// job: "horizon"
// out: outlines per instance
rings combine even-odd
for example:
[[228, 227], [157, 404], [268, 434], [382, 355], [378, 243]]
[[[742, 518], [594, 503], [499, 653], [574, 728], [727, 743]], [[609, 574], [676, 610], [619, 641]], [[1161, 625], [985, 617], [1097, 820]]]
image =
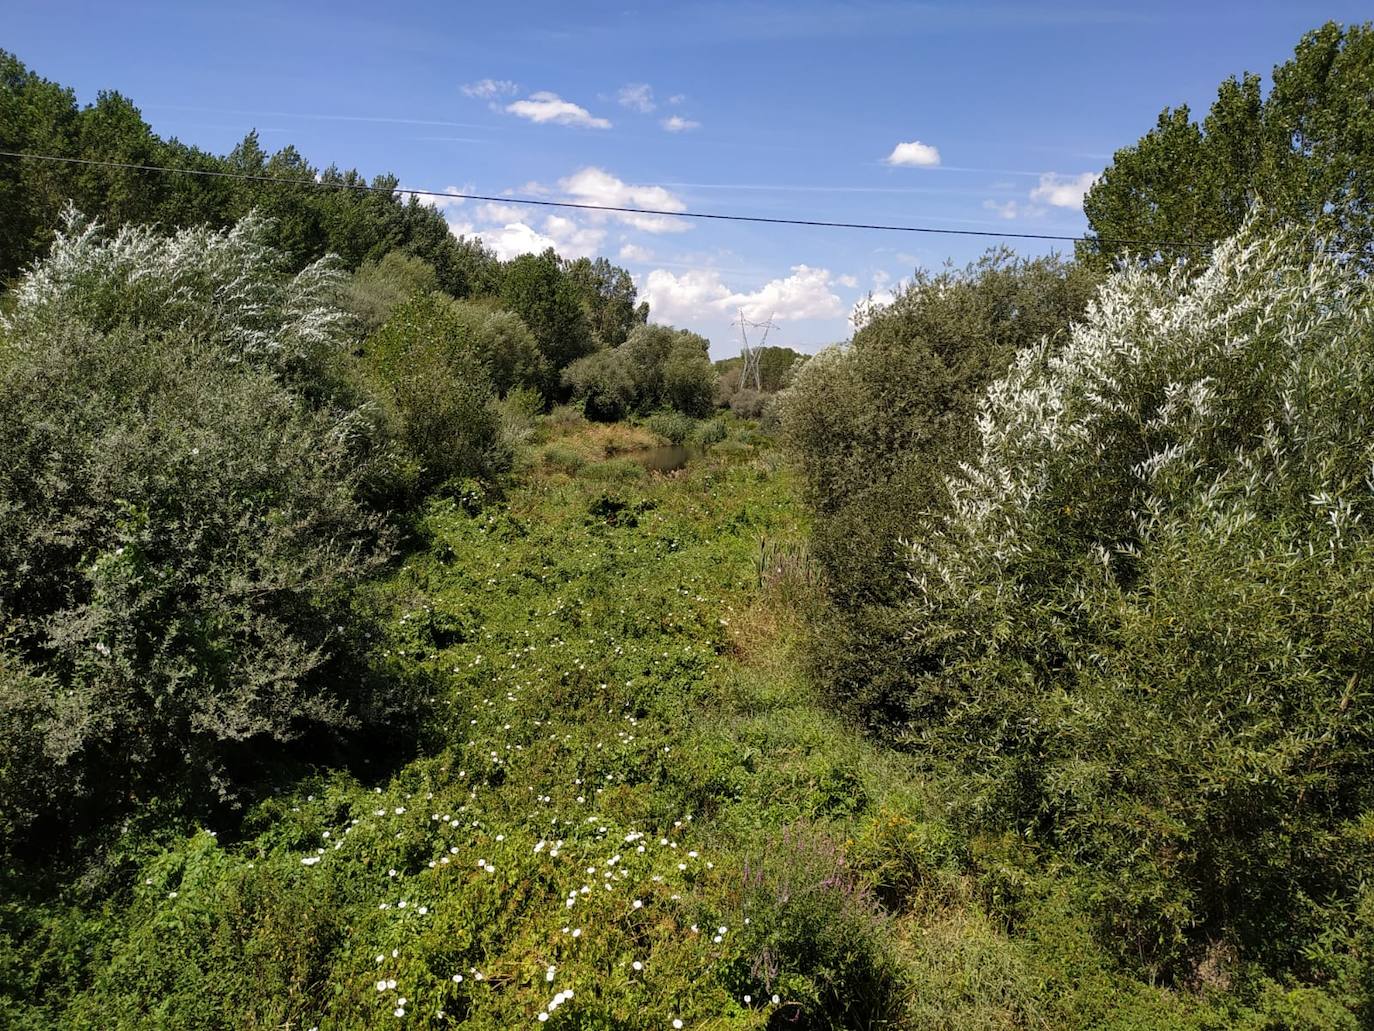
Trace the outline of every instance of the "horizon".
[[[107, 89], [128, 96], [159, 135], [223, 154], [254, 129], [269, 152], [291, 143], [313, 164], [397, 175], [402, 187], [697, 212], [1060, 235], [1083, 234], [1082, 193], [1119, 148], [1136, 143], [1164, 108], [1187, 104], [1199, 118], [1223, 79], [1249, 70], [1266, 76], [1321, 21], [1358, 19], [1357, 4], [1332, 4], [1319, 16], [1279, 3], [1165, 4], [1150, 11], [1063, 3], [1035, 9], [1005, 4], [704, 4], [642, 15], [608, 3], [570, 12], [538, 4], [521, 24], [508, 24], [498, 12], [470, 11], [458, 19], [383, 18], [359, 4], [341, 5], [328, 19], [251, 4], [233, 16], [157, 2], [119, 11], [87, 3], [22, 3], [9, 18], [6, 46], [39, 75], [73, 88], [83, 105]], [[691, 220], [433, 198], [455, 233], [479, 236], [503, 258], [552, 245], [563, 257], [602, 256], [630, 270], [652, 318], [703, 333], [715, 361], [738, 353], [737, 309], [753, 320], [777, 319], [768, 343], [810, 353], [849, 337], [853, 307], [869, 295], [882, 302], [917, 268], [963, 265], [1002, 242], [1027, 258], [1072, 248], [1066, 243]], [[1225, 32], [1182, 31], [1206, 24], [1227, 25]], [[61, 37], [49, 28], [64, 13]]]

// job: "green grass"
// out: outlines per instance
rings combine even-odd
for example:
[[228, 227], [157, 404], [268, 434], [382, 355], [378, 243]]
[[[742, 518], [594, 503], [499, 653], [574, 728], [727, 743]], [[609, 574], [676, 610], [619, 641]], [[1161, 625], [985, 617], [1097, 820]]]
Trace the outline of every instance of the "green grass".
[[1206, 1007], [1130, 983], [1105, 965], [1072, 907], [1039, 906], [1040, 919], [1014, 938], [994, 903], [1016, 872], [994, 846], [953, 840], [912, 759], [883, 751], [838, 721], [810, 692], [798, 660], [809, 587], [798, 562], [760, 565], [761, 540], [776, 554], [804, 554], [805, 525], [788, 476], [762, 442], [737, 440], [673, 476], [530, 475], [503, 500], [433, 499], [420, 521], [424, 545], [378, 588], [393, 614], [385, 650], [398, 672], [432, 685], [427, 736], [420, 755], [373, 783], [324, 769], [252, 810], [235, 837], [146, 818], [103, 861], [123, 882], [70, 886], [58, 895], [9, 893], [0, 927], [0, 1024], [22, 1028], [386, 1028], [415, 1027], [688, 1028], [1169, 1026]]

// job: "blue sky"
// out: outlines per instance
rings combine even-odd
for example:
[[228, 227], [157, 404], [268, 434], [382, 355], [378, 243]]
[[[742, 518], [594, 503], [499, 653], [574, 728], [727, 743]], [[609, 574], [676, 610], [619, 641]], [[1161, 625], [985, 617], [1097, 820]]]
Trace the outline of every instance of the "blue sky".
[[[1365, 3], [1252, 0], [1004, 2], [776, 2], [385, 5], [376, 3], [73, 3], [8, 1], [1, 45], [87, 102], [101, 89], [117, 89], [135, 101], [156, 131], [223, 153], [254, 127], [269, 150], [293, 142], [313, 163], [396, 173], [407, 186], [697, 211], [1072, 235], [1086, 228], [1078, 197], [1115, 149], [1139, 138], [1166, 104], [1206, 109], [1223, 77], [1284, 62], [1303, 33], [1325, 20], [1361, 21], [1372, 13]], [[806, 350], [847, 337], [854, 303], [872, 291], [881, 298], [914, 269], [971, 260], [997, 240], [666, 219], [621, 218], [469, 202], [442, 205], [456, 231], [479, 234], [505, 256], [552, 241], [564, 255], [603, 254], [630, 269], [657, 319], [703, 331], [718, 358], [737, 350], [736, 310], [755, 320], [776, 313], [772, 341]], [[1053, 247], [1022, 241], [1016, 250], [1036, 255]]]

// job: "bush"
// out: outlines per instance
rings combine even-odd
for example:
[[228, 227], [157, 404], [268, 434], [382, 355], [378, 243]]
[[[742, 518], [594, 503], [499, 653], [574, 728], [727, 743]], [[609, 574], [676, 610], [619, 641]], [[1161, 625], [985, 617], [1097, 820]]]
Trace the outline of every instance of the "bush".
[[346, 296], [346, 305], [357, 319], [365, 335], [372, 333], [384, 323], [395, 308], [417, 293], [429, 293], [439, 289], [438, 278], [433, 266], [416, 256], [393, 249], [378, 261], [365, 261], [349, 280]]
[[699, 440], [706, 447], [723, 441], [728, 434], [724, 421], [720, 419], [714, 419], [701, 425], [699, 433]]
[[748, 919], [743, 928], [748, 965], [734, 972], [736, 998], [750, 993], [761, 1004], [775, 994], [789, 1001], [778, 1011], [784, 1019], [810, 1027], [872, 1026], [893, 1015], [900, 972], [890, 945], [891, 933], [885, 914], [865, 882], [849, 867], [837, 842], [819, 829], [803, 824], [785, 828], [745, 865], [742, 872], [741, 910]]
[[1291, 234], [1267, 240], [1248, 230], [1219, 248], [1199, 278], [1130, 270], [1114, 276], [1062, 349], [1048, 343], [1026, 350], [981, 405], [978, 447], [963, 470], [946, 478], [947, 507], [908, 528], [913, 589], [907, 622], [914, 660], [912, 727], [960, 771], [974, 821], [1042, 840], [1081, 867], [1104, 935], [1122, 952], [1167, 978], [1187, 976], [1210, 940], [1233, 943], [1242, 958], [1277, 969], [1300, 961], [1304, 947], [1374, 873], [1369, 834], [1374, 725], [1363, 702], [1371, 673], [1369, 634], [1374, 617], [1374, 489], [1374, 306], [1367, 281]]
[[768, 417], [778, 419], [782, 442], [799, 467], [804, 498], [813, 512], [813, 551], [823, 570], [831, 605], [818, 631], [812, 657], [815, 674], [835, 700], [875, 728], [898, 732], [911, 693], [913, 668], [901, 609], [906, 576], [899, 540], [912, 532], [911, 515], [940, 505], [942, 477], [968, 454], [978, 399], [989, 383], [1004, 372], [1015, 354], [1046, 337], [1054, 341], [1083, 310], [1094, 284], [1088, 274], [1056, 258], [1020, 261], [1006, 251], [994, 251], [964, 270], [919, 275], [886, 307], [871, 308], [848, 346], [826, 349], [798, 368], [792, 386], [777, 395]]
[[486, 366], [453, 302], [437, 294], [417, 295], [399, 307], [366, 345], [366, 363], [369, 381], [382, 401], [391, 431], [414, 463], [418, 486], [426, 489], [453, 477], [470, 476], [489, 477], [510, 467], [512, 457], [509, 444], [502, 433], [502, 416], [494, 401]]
[[661, 411], [653, 414], [644, 422], [648, 429], [662, 437], [674, 445], [683, 445], [692, 438], [697, 428], [696, 420], [675, 411]]
[[0, 790], [4, 847], [16, 848], [41, 827], [76, 826], [117, 813], [132, 799], [183, 794], [209, 800], [230, 797], [259, 758], [311, 734], [340, 733], [392, 718], [408, 699], [383, 697], [354, 661], [362, 631], [350, 593], [388, 557], [388, 533], [358, 498], [384, 455], [361, 413], [313, 399], [303, 376], [342, 346], [342, 313], [325, 302], [331, 274], [324, 267], [281, 278], [251, 219], [224, 234], [192, 229], [163, 240], [135, 228], [103, 241], [95, 227], [76, 224], [54, 242], [52, 255], [19, 284], [0, 336], [0, 509]]
[[562, 382], [575, 398], [580, 400], [587, 418], [598, 421], [611, 422], [623, 419], [630, 411], [635, 401], [635, 386], [630, 371], [618, 351], [603, 350], [574, 361], [563, 373]]

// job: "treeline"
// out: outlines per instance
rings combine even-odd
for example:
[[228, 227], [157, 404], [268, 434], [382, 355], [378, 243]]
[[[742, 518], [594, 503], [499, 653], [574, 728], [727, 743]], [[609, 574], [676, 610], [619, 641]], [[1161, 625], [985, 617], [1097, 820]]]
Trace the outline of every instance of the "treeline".
[[[506, 321], [487, 338], [477, 328], [481, 322], [469, 313], [442, 322], [484, 355], [499, 395], [517, 386], [538, 391], [544, 405], [572, 399], [599, 413], [607, 393], [617, 399], [611, 417], [628, 408], [645, 411], [682, 395], [695, 412], [715, 381], [693, 356], [678, 352], [670, 378], [681, 382], [690, 356], [692, 382], [667, 393], [645, 380], [644, 361], [668, 360], [657, 343], [627, 363], [605, 356], [565, 377], [572, 363], [623, 344], [635, 328], [647, 324], [648, 305], [638, 301], [630, 274], [603, 258], [562, 259], [551, 250], [502, 262], [478, 240], [455, 237], [438, 209], [402, 192], [394, 174], [367, 179], [357, 171], [314, 167], [291, 145], [268, 155], [253, 132], [223, 157], [156, 135], [131, 101], [116, 92], [101, 92], [94, 103], [80, 107], [72, 90], [37, 76], [11, 54], [0, 51], [0, 149], [94, 162], [154, 166], [207, 174], [178, 174], [130, 167], [0, 158], [0, 281], [11, 280], [47, 250], [68, 206], [112, 229], [144, 224], [168, 233], [197, 225], [227, 230], [252, 213], [259, 218], [258, 232], [286, 271], [297, 272], [329, 254], [357, 278], [349, 298], [364, 331], [375, 331], [395, 307], [415, 293], [436, 292], [453, 301], [475, 302], [487, 314], [502, 309], [519, 317], [523, 330]], [[536, 353], [526, 353], [529, 335]]]
[[813, 673], [851, 717], [926, 763], [950, 799], [945, 828], [961, 844], [957, 861], [987, 892], [988, 906], [1014, 930], [1030, 911], [1066, 907], [1091, 919], [1103, 947], [1144, 980], [1184, 988], [1224, 988], [1270, 1015], [1253, 1026], [1351, 1027], [1374, 1020], [1373, 720], [1370, 711], [1374, 620], [1374, 304], [1368, 274], [1374, 225], [1365, 179], [1374, 165], [1368, 96], [1374, 85], [1374, 28], [1328, 25], [1304, 38], [1263, 101], [1254, 75], [1226, 81], [1202, 127], [1175, 108], [1135, 146], [1123, 149], [1088, 195], [1087, 216], [1099, 239], [1184, 237], [1190, 249], [1128, 254], [1114, 243], [1085, 248], [1078, 259], [1020, 260], [998, 251], [963, 270], [918, 276], [844, 345], [811, 359], [780, 398], [782, 433], [800, 468], [826, 594], [809, 647]]
[[0, 454], [0, 844], [6, 858], [110, 830], [124, 813], [159, 805], [174, 815], [239, 804], [245, 792], [287, 761], [348, 759], [373, 750], [401, 753], [421, 725], [425, 688], [391, 669], [366, 588], [412, 532], [411, 515], [429, 495], [498, 488], [539, 412], [571, 400], [599, 419], [663, 409], [697, 417], [715, 408], [715, 376], [703, 337], [648, 323], [629, 274], [604, 259], [564, 260], [551, 250], [500, 262], [477, 241], [455, 238], [437, 209], [404, 198], [389, 175], [365, 184], [359, 173], [310, 167], [292, 147], [266, 156], [253, 134], [223, 158], [156, 136], [125, 97], [105, 92], [89, 107], [0, 52], [0, 148], [87, 159], [268, 176], [273, 183], [0, 158]]

